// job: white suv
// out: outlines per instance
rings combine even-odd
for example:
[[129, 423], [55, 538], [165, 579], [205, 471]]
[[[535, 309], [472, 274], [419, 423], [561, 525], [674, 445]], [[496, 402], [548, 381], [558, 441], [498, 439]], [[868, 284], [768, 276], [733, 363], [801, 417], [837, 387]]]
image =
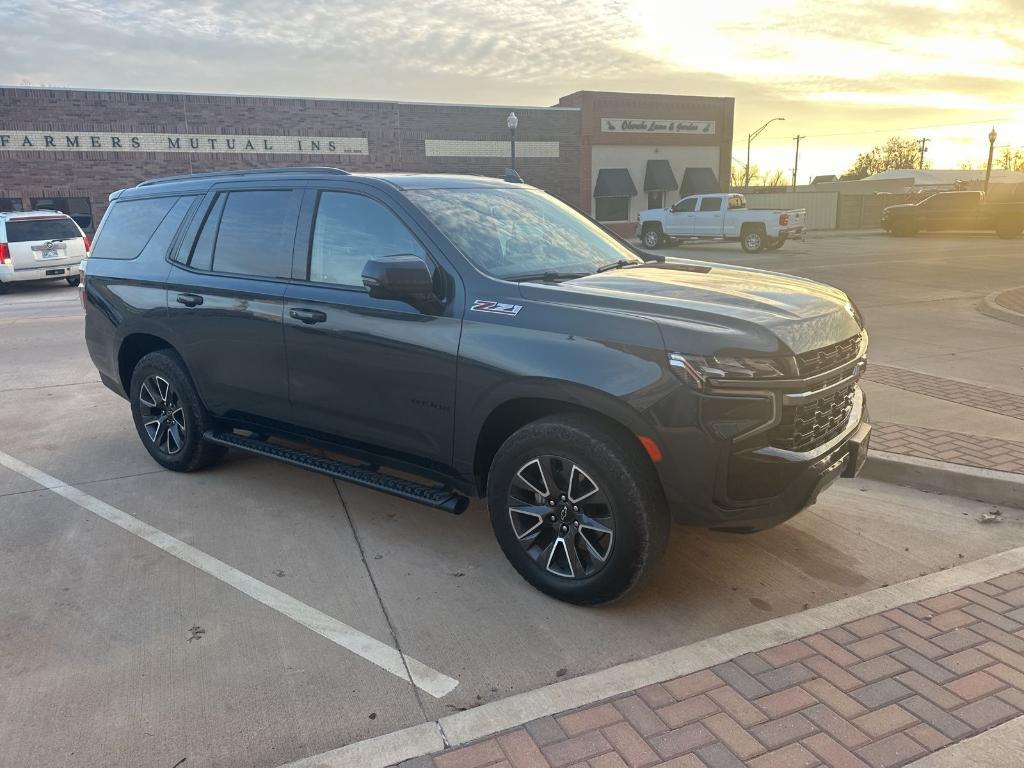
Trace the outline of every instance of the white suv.
[[64, 278], [72, 286], [77, 286], [81, 279], [79, 264], [87, 255], [90, 245], [89, 239], [70, 216], [54, 211], [0, 212], [0, 294], [6, 292], [10, 283], [15, 282]]

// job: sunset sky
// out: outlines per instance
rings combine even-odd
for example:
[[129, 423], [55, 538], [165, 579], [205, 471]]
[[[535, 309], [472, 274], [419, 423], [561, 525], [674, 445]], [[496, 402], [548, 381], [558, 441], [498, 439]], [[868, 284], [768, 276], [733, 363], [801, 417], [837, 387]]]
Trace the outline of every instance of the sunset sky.
[[734, 96], [737, 104], [735, 158], [744, 158], [746, 134], [771, 117], [784, 116], [755, 142], [752, 161], [763, 168], [792, 170], [793, 135], [803, 134], [800, 177], [847, 170], [857, 153], [893, 135], [930, 138], [928, 159], [936, 168], [984, 165], [989, 127], [996, 124], [999, 146], [1024, 146], [1024, 0], [733, 0], [709, 3], [698, 0], [429, 0], [394, 2], [379, 0], [137, 1], [131, 2], [0, 0], [5, 40], [0, 48], [0, 83], [105, 88], [547, 105], [574, 90], [591, 89]]

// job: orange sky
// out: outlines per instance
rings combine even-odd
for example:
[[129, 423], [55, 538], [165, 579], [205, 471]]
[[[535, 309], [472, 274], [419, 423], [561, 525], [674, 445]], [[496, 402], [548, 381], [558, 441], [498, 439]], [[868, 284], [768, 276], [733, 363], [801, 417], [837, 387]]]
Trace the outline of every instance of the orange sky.
[[[463, 0], [231, 0], [142, 0], [114, 3], [97, 0], [0, 0], [5, 33], [0, 52], [0, 82], [90, 87], [496, 103], [551, 104], [561, 95], [581, 88], [735, 96], [737, 104], [735, 157], [744, 158], [746, 133], [777, 114], [787, 119], [766, 131], [754, 145], [753, 162], [764, 168], [791, 170], [794, 134], [804, 134], [800, 176], [846, 170], [857, 153], [895, 134], [930, 138], [928, 159], [936, 168], [985, 163], [989, 127], [997, 125], [998, 145], [1024, 146], [1024, 0], [730, 0], [714, 4], [703, 0]], [[40, 56], [54, 36], [60, 39], [60, 56]]]

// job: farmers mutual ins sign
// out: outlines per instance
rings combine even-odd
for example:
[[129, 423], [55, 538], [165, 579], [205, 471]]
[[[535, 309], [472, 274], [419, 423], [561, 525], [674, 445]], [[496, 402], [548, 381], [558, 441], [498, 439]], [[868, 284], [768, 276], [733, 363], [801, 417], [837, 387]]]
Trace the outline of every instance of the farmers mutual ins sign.
[[715, 134], [715, 121], [699, 121], [672, 119], [602, 118], [602, 132], [637, 133], [681, 134]]
[[5, 131], [0, 128], [0, 151], [85, 152], [160, 152], [183, 153], [363, 155], [368, 155], [368, 142], [367, 138], [214, 134], [121, 133], [96, 132], [76, 133], [53, 131]]

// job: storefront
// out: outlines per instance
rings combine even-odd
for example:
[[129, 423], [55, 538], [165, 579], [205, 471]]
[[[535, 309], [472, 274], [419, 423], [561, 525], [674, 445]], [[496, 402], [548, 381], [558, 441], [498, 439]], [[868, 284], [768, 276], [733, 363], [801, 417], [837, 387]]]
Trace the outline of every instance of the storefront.
[[733, 99], [581, 91], [565, 97], [554, 107], [443, 104], [8, 87], [0, 89], [0, 210], [59, 209], [75, 217], [86, 231], [92, 231], [104, 212], [109, 193], [151, 177], [260, 166], [329, 165], [356, 171], [403, 171], [502, 175], [510, 163], [511, 148], [506, 120], [510, 111], [517, 113], [516, 168], [524, 179], [626, 233], [640, 210], [673, 202], [688, 178], [703, 175], [704, 185], [728, 178], [732, 128]]

